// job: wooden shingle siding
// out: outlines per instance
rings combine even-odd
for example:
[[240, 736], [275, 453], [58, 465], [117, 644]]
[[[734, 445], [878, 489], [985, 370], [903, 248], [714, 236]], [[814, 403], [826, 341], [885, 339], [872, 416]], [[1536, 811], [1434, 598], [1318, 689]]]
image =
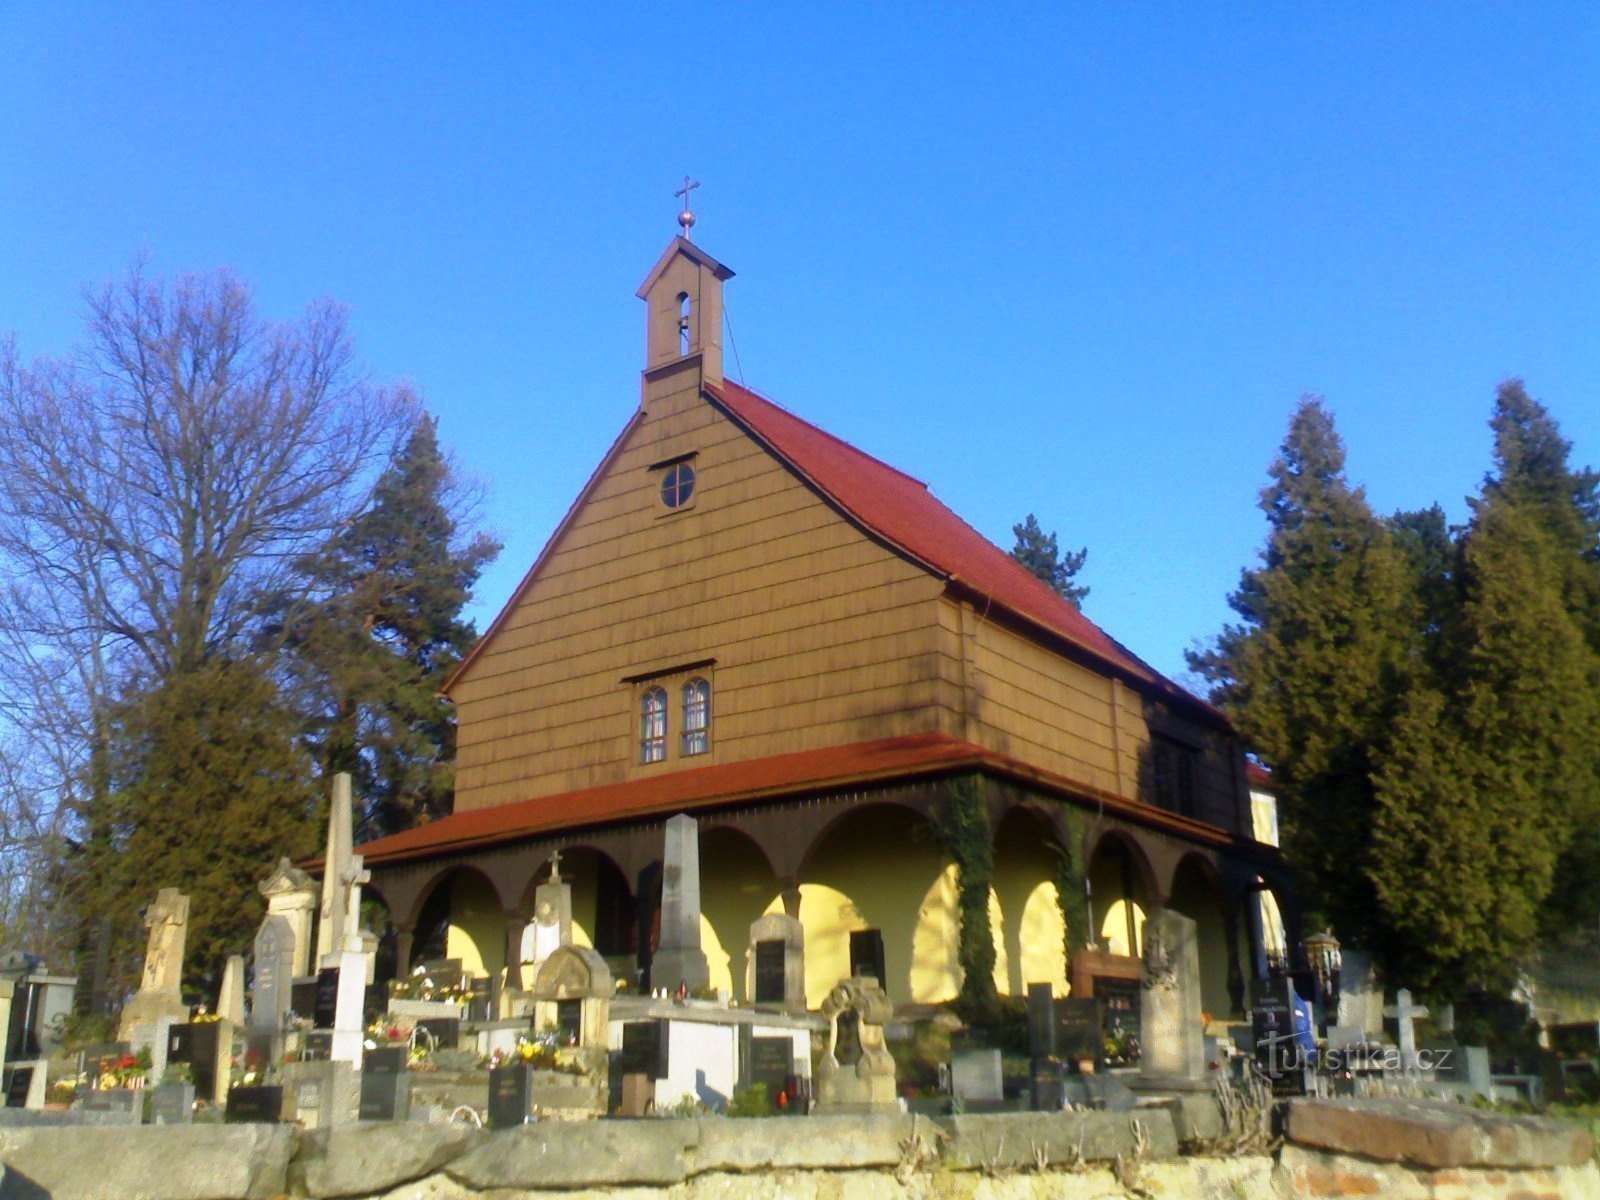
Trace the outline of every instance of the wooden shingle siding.
[[[535, 578], [453, 691], [460, 715], [456, 805], [460, 811], [665, 771], [938, 729], [957, 700], [945, 682], [938, 652], [941, 581], [868, 539], [741, 430], [689, 390], [655, 400], [546, 556]], [[642, 766], [636, 762], [637, 693], [622, 677], [702, 659], [715, 659], [710, 754]], [[654, 462], [691, 450], [697, 478], [692, 507], [670, 515], [659, 503]], [[681, 717], [673, 694], [668, 737], [674, 748]]]

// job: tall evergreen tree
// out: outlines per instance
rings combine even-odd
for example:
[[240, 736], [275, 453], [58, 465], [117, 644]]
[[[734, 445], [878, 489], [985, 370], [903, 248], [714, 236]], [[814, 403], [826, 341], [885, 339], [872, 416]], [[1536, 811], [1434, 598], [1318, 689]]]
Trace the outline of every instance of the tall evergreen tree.
[[499, 550], [499, 544], [481, 532], [463, 541], [455, 504], [461, 493], [438, 442], [436, 420], [424, 416], [377, 483], [371, 504], [316, 556], [310, 569], [330, 597], [312, 617], [302, 623], [295, 637], [301, 663], [309, 668], [323, 713], [315, 736], [325, 772], [350, 771], [365, 802], [364, 834], [379, 835], [448, 813], [453, 793], [455, 726], [453, 711], [437, 690], [476, 635], [462, 613], [479, 573]]
[[1045, 534], [1033, 513], [1029, 513], [1023, 522], [1012, 526], [1016, 540], [1010, 556], [1073, 605], [1078, 608], [1089, 593], [1090, 588], [1075, 584], [1074, 579], [1086, 562], [1087, 548], [1061, 553], [1055, 531]]
[[213, 658], [120, 705], [115, 714], [109, 795], [89, 813], [95, 835], [79, 843], [70, 887], [79, 910], [107, 920], [115, 935], [112, 945], [113, 984], [130, 989], [136, 982], [145, 938], [138, 915], [164, 885], [180, 887], [191, 899], [185, 978], [215, 984], [227, 955], [245, 949], [262, 911], [256, 886], [282, 855], [300, 856], [314, 851], [318, 836], [319, 793], [310, 759], [299, 742], [300, 717], [285, 707], [265, 661]]
[[1470, 983], [1507, 987], [1517, 964], [1534, 946], [1560, 855], [1572, 838], [1574, 813], [1596, 814], [1595, 756], [1589, 744], [1600, 715], [1596, 701], [1594, 656], [1563, 603], [1562, 558], [1536, 511], [1493, 490], [1479, 505], [1462, 555], [1463, 599], [1445, 693], [1416, 688], [1398, 718], [1389, 755], [1379, 767], [1373, 874], [1388, 942], [1382, 949], [1394, 977], [1447, 996]]
[[1373, 776], [1407, 676], [1416, 599], [1404, 552], [1345, 474], [1345, 449], [1320, 398], [1305, 398], [1298, 406], [1260, 502], [1270, 528], [1260, 567], [1245, 570], [1229, 603], [1242, 621], [1226, 628], [1210, 650], [1189, 653], [1190, 666], [1214, 684], [1214, 696], [1272, 768], [1281, 788], [1281, 814], [1286, 849], [1302, 871], [1301, 890], [1315, 914], [1331, 921], [1342, 934], [1367, 942], [1375, 935], [1369, 830], [1375, 802]]

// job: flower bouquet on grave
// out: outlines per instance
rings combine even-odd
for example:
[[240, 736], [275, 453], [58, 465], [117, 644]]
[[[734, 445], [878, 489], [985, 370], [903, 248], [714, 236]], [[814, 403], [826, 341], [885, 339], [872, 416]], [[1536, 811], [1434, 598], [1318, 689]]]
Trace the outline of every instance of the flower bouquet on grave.
[[97, 1083], [99, 1090], [128, 1089], [142, 1088], [153, 1065], [150, 1052], [147, 1046], [132, 1054], [125, 1054], [109, 1062], [102, 1070]]
[[389, 998], [394, 999], [433, 1001], [456, 1003], [464, 1002], [468, 995], [469, 989], [464, 979], [448, 985], [438, 984], [428, 973], [426, 967], [420, 965], [412, 970], [410, 978], [391, 980], [389, 984]]

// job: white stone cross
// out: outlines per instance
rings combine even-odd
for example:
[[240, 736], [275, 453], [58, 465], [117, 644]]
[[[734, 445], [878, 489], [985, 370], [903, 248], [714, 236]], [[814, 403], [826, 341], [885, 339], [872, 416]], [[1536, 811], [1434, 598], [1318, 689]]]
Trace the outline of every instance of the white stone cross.
[[1414, 1005], [1409, 989], [1398, 989], [1395, 1005], [1384, 1007], [1383, 1012], [1384, 1017], [1395, 1019], [1397, 1023], [1397, 1034], [1402, 1065], [1405, 1070], [1414, 1070], [1417, 1066], [1414, 1019], [1429, 1016], [1429, 1008]]
[[562, 881], [559, 872], [559, 866], [561, 855], [560, 851], [558, 850], [552, 853], [549, 864], [550, 872], [548, 882], [553, 883], [558, 883]]

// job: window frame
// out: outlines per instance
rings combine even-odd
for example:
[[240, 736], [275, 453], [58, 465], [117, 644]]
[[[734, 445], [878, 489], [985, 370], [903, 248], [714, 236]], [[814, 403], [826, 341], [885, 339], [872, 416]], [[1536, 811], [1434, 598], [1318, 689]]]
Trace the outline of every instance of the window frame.
[[710, 682], [703, 674], [693, 674], [679, 689], [681, 701], [681, 724], [679, 756], [685, 758], [709, 754], [711, 747], [712, 689]]
[[641, 694], [638, 706], [638, 764], [646, 766], [667, 761], [670, 701], [666, 689], [658, 684], [646, 688]]

